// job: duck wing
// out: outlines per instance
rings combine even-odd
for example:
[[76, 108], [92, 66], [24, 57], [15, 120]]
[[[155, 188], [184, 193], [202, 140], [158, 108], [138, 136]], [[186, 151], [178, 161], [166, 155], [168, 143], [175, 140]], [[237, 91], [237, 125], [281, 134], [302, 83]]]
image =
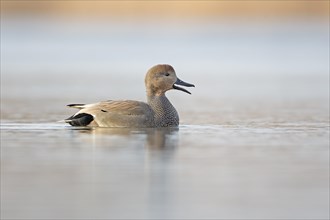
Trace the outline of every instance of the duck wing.
[[75, 108], [81, 109], [75, 114], [64, 121], [74, 126], [84, 126], [91, 125], [89, 126], [112, 127], [148, 127], [152, 125], [153, 119], [153, 111], [147, 103], [136, 101], [131, 100], [127, 100], [115, 101], [110, 100], [91, 104], [71, 104], [67, 106]]

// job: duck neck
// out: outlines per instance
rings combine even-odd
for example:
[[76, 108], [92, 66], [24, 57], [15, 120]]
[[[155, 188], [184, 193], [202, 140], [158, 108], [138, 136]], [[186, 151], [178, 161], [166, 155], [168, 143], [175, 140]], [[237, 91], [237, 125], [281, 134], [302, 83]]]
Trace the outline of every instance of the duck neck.
[[173, 105], [171, 103], [164, 94], [159, 96], [157, 95], [148, 95], [147, 99], [150, 106], [154, 112], [154, 120], [157, 126], [177, 126], [179, 123], [179, 117], [177, 112]]

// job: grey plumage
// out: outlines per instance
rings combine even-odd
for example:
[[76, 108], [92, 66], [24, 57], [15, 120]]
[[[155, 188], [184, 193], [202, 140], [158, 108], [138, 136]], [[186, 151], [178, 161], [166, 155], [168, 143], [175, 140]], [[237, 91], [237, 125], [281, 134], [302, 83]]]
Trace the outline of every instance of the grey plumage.
[[[179, 125], [179, 117], [177, 111], [167, 98], [164, 93], [171, 89], [177, 89], [189, 93], [187, 90], [177, 86], [178, 85], [193, 87], [194, 85], [184, 82], [178, 79], [173, 68], [169, 65], [157, 65], [148, 70], [145, 81], [147, 92], [147, 103], [137, 101], [129, 100], [114, 101], [110, 100], [91, 104], [71, 104], [67, 106], [75, 108], [81, 109], [75, 114], [64, 121], [74, 126], [88, 126], [111, 127], [173, 127]], [[78, 116], [84, 116], [83, 118]]]
[[179, 124], [179, 116], [176, 110], [172, 104], [170, 102], [165, 95], [161, 95], [163, 96], [148, 96], [148, 103], [149, 105], [152, 109], [154, 113], [154, 126], [157, 127], [169, 127], [178, 126]]

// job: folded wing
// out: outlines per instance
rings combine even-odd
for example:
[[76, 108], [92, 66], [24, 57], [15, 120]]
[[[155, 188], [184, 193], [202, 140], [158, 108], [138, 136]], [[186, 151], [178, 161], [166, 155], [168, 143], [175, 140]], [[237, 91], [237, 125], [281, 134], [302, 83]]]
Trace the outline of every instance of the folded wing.
[[141, 102], [129, 100], [115, 101], [110, 100], [97, 103], [89, 104], [71, 104], [67, 106], [75, 108], [81, 109], [75, 114], [64, 121], [74, 126], [89, 126], [112, 127], [141, 127], [141, 125], [145, 127], [150, 127], [153, 120], [153, 112], [148, 104]]

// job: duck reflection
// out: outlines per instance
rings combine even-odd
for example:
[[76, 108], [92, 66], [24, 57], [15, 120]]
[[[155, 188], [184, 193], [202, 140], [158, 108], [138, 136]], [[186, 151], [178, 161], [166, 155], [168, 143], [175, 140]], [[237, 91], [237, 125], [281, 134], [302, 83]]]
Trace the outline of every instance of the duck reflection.
[[101, 136], [104, 137], [108, 136], [115, 137], [119, 137], [124, 138], [128, 140], [136, 140], [140, 142], [145, 140], [144, 146], [146, 146], [150, 150], [173, 150], [177, 148], [178, 142], [178, 134], [179, 128], [103, 128], [95, 127], [97, 128], [83, 127], [78, 128], [72, 128], [71, 130], [77, 131], [84, 134], [91, 134], [95, 137]]
[[[143, 194], [136, 193], [134, 196], [123, 193], [132, 200], [138, 199], [146, 202], [145, 212], [146, 218], [155, 219], [161, 217], [166, 219], [171, 217], [171, 213], [175, 210], [174, 203], [175, 197], [174, 195], [177, 176], [176, 167], [176, 159], [175, 155], [178, 149], [179, 133], [179, 128], [118, 128], [72, 128], [73, 133], [83, 134], [84, 140], [93, 140], [93, 146], [102, 151], [102, 153], [107, 154], [107, 163], [113, 164], [109, 160], [115, 160], [118, 170], [100, 175], [94, 175], [94, 180], [98, 186], [110, 177], [125, 175], [125, 180], [120, 186], [126, 186], [128, 192], [130, 188], [140, 186]], [[98, 173], [97, 163], [101, 163], [95, 158], [92, 166], [94, 166], [93, 172]], [[135, 171], [131, 174], [126, 170], [129, 163], [135, 164], [129, 168]], [[110, 155], [103, 149], [112, 149]], [[129, 157], [118, 156], [123, 154], [129, 154]], [[114, 149], [127, 149], [123, 151], [114, 151]], [[142, 179], [135, 179], [139, 174]], [[121, 167], [126, 171], [122, 172]], [[118, 158], [114, 159], [117, 154]]]

